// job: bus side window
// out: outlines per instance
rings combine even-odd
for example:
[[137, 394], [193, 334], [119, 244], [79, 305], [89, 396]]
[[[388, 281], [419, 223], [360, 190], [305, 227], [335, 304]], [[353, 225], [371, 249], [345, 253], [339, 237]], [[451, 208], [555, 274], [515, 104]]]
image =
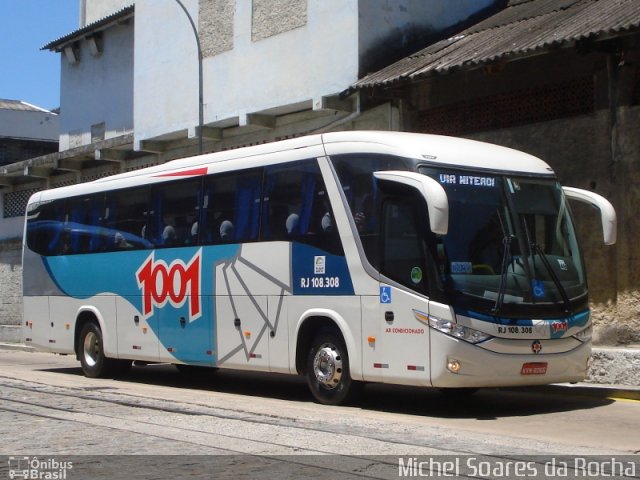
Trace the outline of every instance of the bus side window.
[[141, 249], [150, 248], [150, 244], [146, 239], [147, 219], [149, 208], [148, 187], [138, 187], [133, 189], [119, 190], [107, 193], [105, 204], [103, 225], [104, 229], [104, 250], [109, 251], [120, 250], [124, 248], [131, 249]]
[[301, 229], [301, 206], [302, 201], [301, 194], [301, 183], [304, 175], [300, 168], [300, 164], [268, 167], [265, 174], [265, 184], [263, 198], [263, 208], [262, 241], [288, 241], [300, 235]]
[[341, 244], [333, 218], [333, 214], [325, 185], [316, 159], [269, 167], [266, 169], [263, 202], [263, 217], [261, 237], [263, 241], [293, 241], [308, 244], [334, 254], [342, 254]]
[[411, 168], [406, 159], [389, 155], [373, 154], [340, 154], [331, 157], [333, 163], [350, 210], [365, 254], [370, 264], [376, 269], [380, 269], [379, 248], [379, 224], [380, 194], [377, 183], [373, 176], [373, 172], [388, 170], [407, 170]]
[[159, 184], [152, 187], [151, 192], [151, 198], [152, 210], [147, 227], [150, 235], [148, 239], [157, 247], [170, 247], [183, 246], [191, 242], [191, 233], [194, 223], [198, 221], [200, 205], [199, 204], [201, 183], [200, 179], [188, 180]]
[[27, 224], [27, 245], [29, 249], [39, 254], [47, 256], [57, 255], [61, 253], [62, 245], [64, 213], [64, 208], [65, 200], [56, 200], [40, 206], [29, 214]]
[[220, 233], [222, 238], [232, 227], [233, 239], [236, 242], [244, 242], [258, 240], [262, 174], [254, 171], [243, 174], [237, 178], [234, 218], [231, 228], [225, 229], [221, 229]]
[[103, 246], [101, 231], [104, 207], [104, 194], [96, 194], [90, 196], [73, 198], [68, 201], [66, 210], [67, 214], [65, 225], [63, 253], [68, 254], [73, 254], [92, 253], [99, 252]]
[[200, 231], [200, 242], [207, 244], [219, 244], [244, 242], [257, 240], [258, 236], [262, 174], [262, 169], [254, 169], [235, 173], [215, 175], [205, 178]]
[[[416, 195], [401, 196], [403, 197], [387, 197], [382, 204], [382, 219], [381, 266], [380, 270], [382, 274], [399, 283], [421, 293], [427, 294], [429, 260], [431, 256], [429, 251], [435, 248], [428, 245], [430, 240], [435, 241], [435, 237], [427, 229], [428, 222], [421, 213], [420, 206], [425, 203]], [[422, 210], [426, 210], [426, 206]]]

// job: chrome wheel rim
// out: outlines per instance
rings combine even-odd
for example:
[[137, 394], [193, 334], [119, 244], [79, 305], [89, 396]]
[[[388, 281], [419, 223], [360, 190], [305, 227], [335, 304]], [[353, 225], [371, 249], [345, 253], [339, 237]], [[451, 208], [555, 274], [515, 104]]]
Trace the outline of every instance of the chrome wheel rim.
[[313, 368], [315, 377], [319, 383], [326, 388], [333, 389], [339, 385], [342, 375], [343, 368], [341, 356], [339, 352], [335, 346], [331, 344], [323, 344], [318, 350], [315, 355], [313, 363]]
[[90, 367], [94, 367], [98, 361], [100, 349], [99, 348], [99, 339], [97, 335], [93, 332], [88, 332], [84, 339], [83, 353], [85, 364]]

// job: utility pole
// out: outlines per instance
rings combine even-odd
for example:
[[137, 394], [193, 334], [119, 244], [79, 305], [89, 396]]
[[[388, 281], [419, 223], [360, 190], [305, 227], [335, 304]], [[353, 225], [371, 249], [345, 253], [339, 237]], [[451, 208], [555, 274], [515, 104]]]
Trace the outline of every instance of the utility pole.
[[197, 46], [198, 61], [199, 89], [199, 99], [198, 104], [199, 110], [198, 114], [199, 118], [198, 123], [198, 146], [199, 144], [198, 153], [199, 155], [203, 154], [203, 79], [202, 51], [198, 31], [194, 22], [191, 16], [181, 0], [175, 0], [185, 13], [191, 25], [195, 38]]

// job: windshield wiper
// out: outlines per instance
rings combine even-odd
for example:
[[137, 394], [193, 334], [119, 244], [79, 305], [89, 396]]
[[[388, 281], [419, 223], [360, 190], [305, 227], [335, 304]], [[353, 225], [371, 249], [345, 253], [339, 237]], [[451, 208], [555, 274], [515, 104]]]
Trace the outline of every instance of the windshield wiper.
[[506, 229], [498, 208], [496, 212], [501, 228], [503, 235], [502, 241], [503, 243], [503, 256], [501, 266], [500, 284], [496, 301], [491, 311], [495, 316], [499, 313], [503, 305], [507, 280], [508, 264], [512, 259], [511, 250], [511, 244], [514, 236], [507, 233]]
[[[562, 298], [565, 308], [565, 314], [569, 315], [571, 308], [570, 301], [564, 287], [560, 281], [542, 248], [535, 242], [531, 238], [526, 219], [523, 218], [524, 229], [530, 251], [530, 255], [533, 260], [533, 268], [535, 273], [535, 259], [534, 254], [537, 254], [542, 261], [551, 278]], [[535, 294], [534, 296], [531, 298], [535, 298]]]
[[498, 291], [498, 295], [495, 303], [491, 310], [494, 315], [498, 314], [503, 306], [507, 280], [508, 266], [511, 258], [511, 244], [514, 236], [512, 235], [505, 234], [503, 238], [503, 255], [501, 267], [501, 272], [500, 283]]
[[[552, 280], [559, 292], [562, 298], [565, 308], [565, 314], [570, 315], [571, 305], [566, 290], [559, 279], [555, 272], [546, 255], [540, 246], [536, 243], [531, 242], [530, 245], [533, 249], [534, 253], [538, 255], [548, 272]], [[534, 259], [534, 270], [535, 268], [535, 257]]]

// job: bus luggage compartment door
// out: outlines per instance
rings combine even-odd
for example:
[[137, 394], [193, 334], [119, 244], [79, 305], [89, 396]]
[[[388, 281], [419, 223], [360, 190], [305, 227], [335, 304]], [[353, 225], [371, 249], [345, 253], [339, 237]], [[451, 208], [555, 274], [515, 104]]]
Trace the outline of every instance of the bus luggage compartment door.
[[[213, 366], [214, 360], [213, 343], [213, 327], [212, 296], [200, 296], [199, 301], [199, 312], [196, 318], [190, 316], [188, 308], [184, 307], [180, 309], [172, 308], [168, 305], [159, 311], [159, 319], [160, 343], [159, 350], [160, 360], [172, 363], [181, 362], [187, 364], [206, 366]], [[186, 304], [190, 303], [191, 299], [196, 297], [187, 296]]]

